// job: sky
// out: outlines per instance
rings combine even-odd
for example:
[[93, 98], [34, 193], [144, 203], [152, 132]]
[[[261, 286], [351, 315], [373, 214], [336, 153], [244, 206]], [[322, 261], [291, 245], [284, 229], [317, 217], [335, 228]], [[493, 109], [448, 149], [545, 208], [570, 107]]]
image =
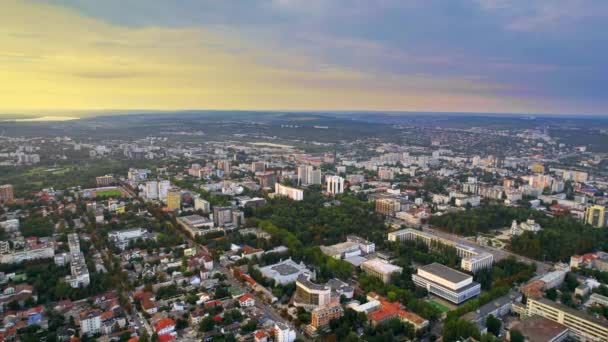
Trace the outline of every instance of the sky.
[[0, 0], [0, 113], [46, 111], [141, 109], [356, 110], [475, 112], [497, 113], [608, 114], [608, 0], [171, 0]]

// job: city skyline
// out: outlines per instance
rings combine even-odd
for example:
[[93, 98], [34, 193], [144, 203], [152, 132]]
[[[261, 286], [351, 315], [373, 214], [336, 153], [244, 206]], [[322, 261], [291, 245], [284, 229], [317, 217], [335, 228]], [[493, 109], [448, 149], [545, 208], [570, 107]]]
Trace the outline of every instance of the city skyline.
[[602, 47], [607, 39], [603, 22], [608, 14], [608, 5], [599, 1], [543, 1], [533, 2], [500, 0], [454, 1], [449, 3], [422, 1], [381, 1], [377, 3], [315, 0], [306, 2], [295, 0], [253, 1], [245, 5], [232, 2], [183, 1], [178, 5], [161, 1], [52, 1], [9, 1], [0, 15], [4, 34], [0, 38], [0, 73], [6, 81], [0, 86], [0, 113], [29, 113], [41, 111], [104, 110], [162, 110], [205, 109], [230, 110], [352, 110], [564, 114], [608, 114], [608, 97], [602, 86], [608, 73], [603, 62], [608, 54]]

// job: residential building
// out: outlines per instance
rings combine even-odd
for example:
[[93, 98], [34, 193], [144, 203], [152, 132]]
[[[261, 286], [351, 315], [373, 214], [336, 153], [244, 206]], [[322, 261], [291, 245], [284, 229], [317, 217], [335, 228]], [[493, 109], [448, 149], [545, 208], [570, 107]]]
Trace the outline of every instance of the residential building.
[[167, 208], [172, 211], [179, 210], [181, 209], [181, 191], [178, 189], [174, 188], [167, 191]]
[[92, 336], [97, 334], [101, 332], [102, 320], [101, 321], [102, 310], [90, 310], [81, 312], [79, 316], [80, 322], [80, 331], [82, 335]]
[[606, 207], [599, 205], [592, 205], [586, 209], [585, 218], [585, 222], [593, 227], [602, 228], [607, 226], [607, 221], [608, 217], [606, 214]]
[[213, 221], [216, 227], [224, 227], [224, 226], [232, 224], [233, 214], [233, 212], [232, 207], [224, 206], [214, 206], [213, 209]]
[[378, 258], [368, 260], [361, 263], [361, 269], [366, 273], [371, 276], [378, 278], [385, 283], [390, 282], [391, 276], [395, 273], [401, 273], [403, 269], [401, 267], [393, 265], [386, 261]]
[[156, 181], [150, 181], [146, 182], [144, 187], [143, 189], [144, 197], [148, 200], [154, 200], [159, 199], [159, 183]]
[[326, 192], [329, 193], [333, 195], [340, 194], [344, 192], [344, 178], [336, 175], [331, 175], [333, 176], [327, 176], [326, 179]]
[[433, 263], [425, 266], [418, 267], [417, 273], [412, 275], [412, 279], [416, 285], [424, 288], [430, 293], [438, 296], [456, 304], [459, 304], [480, 294], [481, 290], [480, 284], [473, 281], [472, 276], [455, 270], [443, 265], [437, 263]]
[[258, 172], [264, 172], [265, 170], [266, 165], [265, 162], [253, 162], [251, 165], [251, 172], [255, 173]]
[[570, 329], [570, 335], [581, 341], [608, 341], [608, 320], [593, 317], [583, 312], [549, 300], [544, 298], [528, 298], [526, 305], [526, 316], [538, 315], [564, 325]]
[[10, 201], [14, 200], [13, 187], [11, 184], [6, 184], [4, 185], [0, 185], [0, 202]]
[[310, 185], [321, 185], [321, 170], [315, 168], [311, 165], [303, 165], [298, 167], [297, 171], [298, 173], [298, 184], [303, 186]]
[[275, 321], [274, 330], [273, 328], [274, 334], [274, 341], [277, 342], [294, 342], [296, 339], [296, 332], [291, 327], [284, 323], [276, 322]]
[[456, 243], [448, 239], [443, 238], [439, 236], [414, 229], [404, 229], [388, 233], [388, 241], [422, 241], [430, 248], [431, 248], [438, 243], [442, 245], [454, 247], [456, 250], [458, 256], [461, 257], [461, 269], [474, 273], [482, 269], [491, 268], [493, 263], [493, 255], [491, 254], [466, 245]]
[[255, 306], [255, 298], [251, 295], [249, 293], [245, 293], [238, 298], [239, 306], [242, 308], [247, 307], [251, 307]]
[[375, 243], [372, 242], [355, 235], [348, 235], [347, 238], [347, 242], [349, 242], [356, 243], [363, 254], [369, 254], [375, 252]]
[[303, 200], [303, 196], [304, 196], [303, 190], [287, 186], [277, 183], [275, 183], [275, 193], [276, 195], [285, 196], [295, 201], [299, 201]]
[[388, 216], [393, 216], [401, 210], [401, 203], [400, 199], [391, 197], [385, 198], [380, 198], [376, 200], [376, 212]]

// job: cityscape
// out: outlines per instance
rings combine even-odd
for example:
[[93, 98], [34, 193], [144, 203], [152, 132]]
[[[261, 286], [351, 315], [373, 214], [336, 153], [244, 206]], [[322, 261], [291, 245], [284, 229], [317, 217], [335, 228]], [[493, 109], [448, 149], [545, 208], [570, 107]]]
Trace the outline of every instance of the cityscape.
[[510, 0], [338, 0], [162, 1], [5, 0], [0, 9], [0, 293], [0, 342], [172, 342], [393, 342], [608, 342], [608, 149], [607, 36], [608, 2], [593, 0], [532, 1]]

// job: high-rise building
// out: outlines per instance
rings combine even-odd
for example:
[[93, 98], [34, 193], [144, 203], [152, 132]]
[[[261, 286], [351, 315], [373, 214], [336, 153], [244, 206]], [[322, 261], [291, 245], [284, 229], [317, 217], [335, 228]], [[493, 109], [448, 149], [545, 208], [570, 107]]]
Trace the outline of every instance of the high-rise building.
[[0, 202], [9, 201], [10, 201], [14, 200], [13, 187], [11, 184], [0, 185]]
[[159, 199], [159, 183], [156, 181], [149, 181], [145, 183], [144, 192], [144, 197], [149, 200]]
[[167, 206], [169, 210], [179, 210], [181, 207], [181, 191], [178, 189], [169, 189], [167, 193]]
[[326, 285], [317, 284], [312, 282], [304, 275], [300, 275], [296, 282], [296, 292], [294, 304], [311, 310], [311, 308], [328, 305], [331, 299], [331, 288]]
[[401, 211], [401, 201], [397, 198], [381, 198], [376, 201], [376, 212], [385, 215], [390, 216], [394, 216], [396, 212]]
[[171, 184], [169, 180], [163, 180], [159, 182], [158, 183], [158, 199], [162, 201], [166, 201], [167, 199], [168, 192], [171, 187]]
[[311, 165], [303, 165], [298, 167], [297, 172], [298, 170], [298, 183], [301, 185], [321, 185], [321, 170], [315, 168]]
[[586, 208], [585, 221], [586, 223], [595, 227], [600, 228], [606, 227], [607, 225], [606, 207], [599, 205], [594, 205]]
[[336, 194], [340, 194], [344, 192], [344, 178], [334, 175], [332, 176], [327, 176], [326, 179], [326, 190], [327, 192], [335, 195]]
[[232, 207], [226, 206], [214, 206], [213, 209], [213, 217], [214, 223], [216, 227], [222, 227], [224, 226], [232, 223], [233, 217]]

